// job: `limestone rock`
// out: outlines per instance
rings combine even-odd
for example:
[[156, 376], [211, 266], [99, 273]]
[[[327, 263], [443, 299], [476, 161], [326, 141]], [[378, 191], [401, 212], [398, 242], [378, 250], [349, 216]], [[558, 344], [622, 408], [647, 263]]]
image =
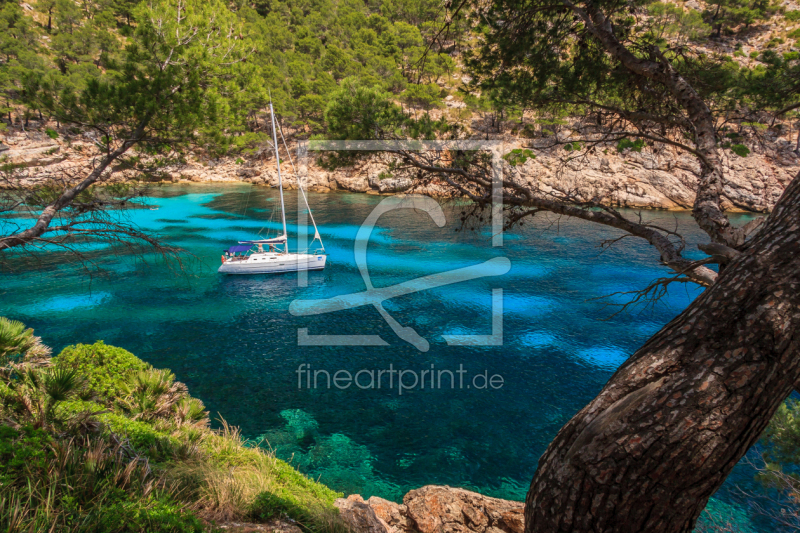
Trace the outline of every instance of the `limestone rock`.
[[[613, 143], [593, 148], [587, 153], [571, 153], [567, 162], [563, 146], [552, 146], [552, 139], [503, 138], [505, 153], [517, 148], [531, 149], [537, 156], [516, 168], [504, 162], [503, 173], [505, 177], [544, 193], [563, 191], [583, 200], [596, 199], [610, 205], [636, 208], [691, 209], [700, 172], [696, 157], [668, 145], [648, 143], [640, 153], [628, 148], [620, 154]], [[794, 144], [778, 133], [768, 131], [762, 144], [755, 146], [747, 157], [741, 157], [727, 150], [722, 150], [723, 208], [762, 212], [769, 211], [800, 169], [800, 159], [793, 151]], [[83, 175], [91, 169], [97, 156], [97, 145], [89, 134], [68, 136], [63, 132], [54, 140], [41, 131], [10, 131], [0, 135], [0, 155], [21, 166], [20, 183], [26, 187], [49, 179]], [[346, 169], [328, 170], [318, 166], [316, 159], [307, 153], [308, 157], [295, 158], [293, 166], [288, 160], [282, 166], [283, 183], [287, 190], [297, 189], [298, 179], [307, 191], [326, 192], [337, 189], [370, 194], [399, 194], [413, 188], [413, 174], [400, 171], [382, 179], [393, 158], [390, 154], [373, 154]], [[275, 187], [279, 184], [272, 150], [261, 151], [243, 160], [239, 157], [207, 158], [201, 150], [197, 150], [184, 162], [163, 169], [165, 179], [173, 181], [186, 180], [194, 182], [244, 182]], [[436, 196], [450, 195], [453, 190], [440, 180], [434, 179], [413, 191]], [[106, 180], [116, 182], [140, 177], [136, 171], [117, 164]], [[574, 128], [562, 127], [558, 137], [566, 139]], [[452, 98], [447, 104], [458, 102]]]
[[354, 494], [346, 498], [342, 498], [335, 500], [334, 505], [339, 509], [341, 518], [345, 521], [352, 530], [357, 533], [389, 533], [389, 528], [387, 524], [377, 516], [376, 512], [372, 508], [360, 495]]
[[487, 497], [467, 490], [442, 486], [425, 486], [420, 489], [411, 491], [405, 495], [403, 504], [398, 504], [374, 496], [365, 502], [360, 495], [352, 495], [345, 499], [336, 500], [335, 504], [340, 510], [340, 515], [355, 533], [524, 533], [524, 503]]
[[294, 521], [282, 519], [273, 519], [266, 523], [259, 523], [237, 522], [234, 521], [221, 523], [216, 525], [217, 528], [231, 533], [302, 533], [302, 531]]
[[243, 168], [237, 171], [237, 175], [242, 178], [252, 178], [260, 176], [262, 172], [260, 170], [252, 168]]
[[409, 189], [414, 185], [410, 178], [401, 177], [399, 178], [388, 178], [379, 181], [378, 188], [381, 193], [395, 193], [407, 191]]
[[13, 162], [28, 167], [46, 166], [64, 161], [67, 157], [61, 151], [60, 145], [54, 142], [31, 142], [21, 146], [16, 146], [3, 152], [3, 155]]
[[367, 501], [368, 505], [372, 508], [378, 518], [382, 520], [388, 527], [390, 533], [410, 533], [415, 531], [414, 524], [407, 514], [407, 506], [399, 504], [380, 498], [376, 496], [372, 496]]
[[411, 491], [405, 495], [404, 500], [408, 516], [414, 523], [420, 533], [523, 533], [523, 511], [524, 507], [522, 503], [493, 498], [462, 489], [443, 486], [426, 486], [419, 489]]
[[370, 186], [368, 180], [365, 176], [352, 176], [336, 175], [335, 180], [339, 188], [354, 192], [365, 192], [370, 189]]

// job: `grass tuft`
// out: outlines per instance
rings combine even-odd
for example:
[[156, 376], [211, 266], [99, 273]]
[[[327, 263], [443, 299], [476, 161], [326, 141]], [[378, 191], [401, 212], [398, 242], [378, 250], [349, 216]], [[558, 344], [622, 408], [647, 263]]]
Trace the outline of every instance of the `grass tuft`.
[[220, 429], [211, 429], [206, 409], [169, 370], [155, 369], [126, 350], [102, 344], [68, 346], [54, 359], [42, 361], [50, 352], [22, 324], [0, 321], [0, 396], [0, 501], [0, 531], [115, 532], [187, 533], [203, 531], [217, 522], [234, 520], [265, 521], [277, 517], [291, 517], [307, 531], [317, 533], [347, 533], [333, 502], [341, 495], [303, 475], [257, 443], [243, 438], [239, 429], [220, 419]]

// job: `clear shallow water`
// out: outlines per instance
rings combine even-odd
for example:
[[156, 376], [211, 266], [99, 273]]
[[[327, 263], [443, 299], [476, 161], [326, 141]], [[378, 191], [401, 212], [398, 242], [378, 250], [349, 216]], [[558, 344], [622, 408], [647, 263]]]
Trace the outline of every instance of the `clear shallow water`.
[[[321, 316], [295, 317], [287, 311], [293, 299], [325, 298], [366, 289], [354, 262], [353, 245], [359, 226], [383, 197], [352, 194], [312, 194], [310, 199], [329, 257], [326, 271], [308, 274], [308, 287], [298, 287], [297, 275], [226, 277], [217, 274], [221, 250], [240, 239], [255, 237], [262, 228], [277, 231], [275, 191], [243, 185], [211, 186], [169, 186], [155, 190], [151, 201], [159, 210], [139, 209], [129, 215], [137, 224], [192, 252], [184, 275], [162, 266], [97, 252], [105, 270], [88, 281], [79, 268], [52, 252], [46, 269], [30, 272], [22, 260], [0, 273], [0, 314], [27, 322], [56, 352], [68, 344], [101, 340], [128, 349], [154, 365], [171, 368], [209, 408], [253, 438], [259, 438], [302, 471], [340, 491], [399, 500], [406, 491], [429, 483], [461, 486], [502, 498], [523, 500], [540, 455], [562, 424], [596, 395], [618, 365], [697, 296], [698, 289], [676, 288], [653, 309], [630, 311], [608, 319], [613, 311], [592, 298], [640, 288], [663, 273], [650, 246], [628, 238], [602, 254], [597, 244], [618, 234], [613, 230], [566, 219], [537, 221], [505, 235], [505, 247], [492, 248], [490, 232], [453, 232], [460, 208], [444, 206], [449, 224], [439, 229], [425, 213], [403, 210], [383, 215], [371, 237], [367, 262], [376, 288], [504, 256], [512, 261], [509, 273], [407, 295], [385, 302], [384, 307], [401, 325], [412, 327], [431, 344], [426, 353], [399, 339], [371, 305]], [[366, 389], [326, 387], [325, 374], [319, 374], [318, 389], [309, 389], [298, 366], [315, 370], [357, 372], [361, 370], [464, 370], [464, 387], [453, 389], [445, 373], [442, 387], [399, 391], [396, 386]], [[742, 531], [769, 530], [734, 497], [733, 483], [754, 489], [751, 470], [741, 465], [709, 506], [717, 513], [734, 516]], [[442, 334], [491, 334], [491, 294], [494, 287], [504, 290], [503, 345], [488, 347], [447, 346]], [[298, 327], [312, 334], [380, 335], [389, 346], [298, 346]], [[665, 224], [679, 224], [689, 240], [690, 251], [702, 240], [688, 214], [649, 213]], [[476, 373], [503, 376], [503, 388], [482, 387]], [[292, 236], [296, 197], [290, 192], [286, 198]]]

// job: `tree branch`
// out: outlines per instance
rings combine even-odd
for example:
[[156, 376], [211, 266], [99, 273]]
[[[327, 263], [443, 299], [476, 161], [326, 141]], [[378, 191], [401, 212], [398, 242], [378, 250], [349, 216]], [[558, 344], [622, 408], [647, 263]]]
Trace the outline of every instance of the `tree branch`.
[[[577, 198], [553, 199], [534, 194], [528, 187], [516, 184], [512, 181], [504, 180], [503, 187], [513, 189], [517, 194], [512, 196], [504, 195], [504, 204], [516, 207], [534, 207], [517, 218], [518, 221], [525, 216], [531, 216], [541, 211], [546, 211], [576, 218], [622, 230], [632, 235], [646, 240], [658, 250], [663, 263], [675, 271], [684, 274], [696, 283], [705, 286], [713, 285], [717, 277], [717, 272], [683, 258], [675, 245], [656, 228], [629, 220], [616, 211], [610, 212], [596, 209], [605, 207], [598, 202], [584, 202], [584, 206], [576, 205], [581, 203]], [[468, 190], [453, 180], [450, 176], [459, 176], [467, 181], [475, 183], [490, 191], [492, 184], [490, 180], [471, 174], [464, 169], [455, 167], [438, 166], [422, 161], [413, 152], [395, 152], [402, 156], [405, 161], [415, 167], [441, 176], [461, 193], [480, 204], [484, 204], [492, 198], [489, 193], [480, 195]]]
[[32, 227], [12, 235], [0, 238], [0, 252], [18, 246], [22, 246], [43, 235], [58, 212], [71, 204], [80, 193], [99, 180], [110, 164], [126, 152], [131, 147], [141, 140], [145, 128], [150, 119], [148, 114], [140, 123], [132, 136], [124, 141], [117, 149], [105, 156], [99, 165], [82, 181], [77, 185], [67, 188], [54, 203], [46, 207], [38, 217], [36, 222]]

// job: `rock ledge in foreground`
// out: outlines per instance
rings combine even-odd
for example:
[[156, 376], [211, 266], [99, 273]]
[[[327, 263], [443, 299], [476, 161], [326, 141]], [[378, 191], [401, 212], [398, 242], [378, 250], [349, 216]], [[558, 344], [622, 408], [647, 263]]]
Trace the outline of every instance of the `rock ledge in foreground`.
[[343, 519], [358, 533], [523, 533], [524, 527], [523, 503], [493, 498], [462, 489], [445, 486], [426, 486], [406, 494], [401, 505], [373, 496], [365, 501], [360, 495], [353, 495], [335, 502]]

